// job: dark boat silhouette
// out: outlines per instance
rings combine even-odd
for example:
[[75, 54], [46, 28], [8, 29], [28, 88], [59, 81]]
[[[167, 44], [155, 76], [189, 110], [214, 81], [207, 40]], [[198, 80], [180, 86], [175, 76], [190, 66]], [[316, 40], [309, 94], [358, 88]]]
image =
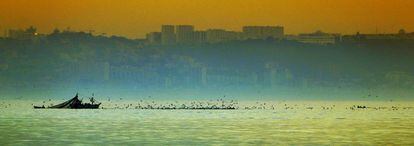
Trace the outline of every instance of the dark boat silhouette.
[[45, 108], [45, 106], [34, 106], [35, 109], [40, 109]]
[[[82, 103], [82, 101], [78, 99], [78, 94], [76, 94], [73, 98], [67, 101], [53, 106], [48, 107], [46, 108], [62, 109], [98, 109], [101, 103], [95, 104], [94, 103], [95, 100], [92, 97], [91, 99], [91, 103]], [[35, 109], [45, 108], [44, 106], [34, 106]]]

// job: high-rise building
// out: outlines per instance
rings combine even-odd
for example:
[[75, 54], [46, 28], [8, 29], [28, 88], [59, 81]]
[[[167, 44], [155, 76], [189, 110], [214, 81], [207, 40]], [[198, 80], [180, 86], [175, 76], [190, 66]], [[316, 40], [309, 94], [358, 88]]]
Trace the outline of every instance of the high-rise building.
[[207, 35], [206, 31], [195, 31], [194, 34], [194, 42], [201, 43], [206, 42], [207, 40]]
[[175, 29], [174, 25], [162, 25], [161, 30], [161, 43], [164, 45], [174, 44], [176, 42], [175, 37], [176, 37], [175, 34]]
[[243, 29], [244, 38], [247, 39], [265, 39], [270, 38], [279, 39], [283, 37], [284, 35], [284, 28], [281, 26], [244, 26]]
[[240, 39], [240, 33], [232, 31], [227, 31], [223, 29], [210, 29], [206, 31], [207, 37], [207, 42], [212, 43], [224, 42], [227, 41], [236, 40]]
[[178, 25], [176, 28], [176, 42], [179, 43], [190, 43], [194, 41], [194, 26], [190, 25]]

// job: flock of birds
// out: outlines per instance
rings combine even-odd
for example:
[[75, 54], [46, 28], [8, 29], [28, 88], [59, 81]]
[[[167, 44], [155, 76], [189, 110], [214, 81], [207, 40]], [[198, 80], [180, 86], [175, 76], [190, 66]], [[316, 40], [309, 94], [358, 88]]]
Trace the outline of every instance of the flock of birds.
[[[337, 109], [336, 105], [323, 105], [313, 106], [305, 104], [290, 104], [281, 102], [276, 104], [275, 103], [259, 102], [241, 105], [237, 100], [225, 100], [221, 98], [216, 100], [200, 101], [192, 101], [182, 102], [176, 101], [159, 103], [153, 100], [150, 101], [140, 100], [136, 102], [131, 102], [130, 100], [123, 102], [121, 97], [118, 101], [111, 101], [108, 97], [108, 101], [103, 103], [101, 109], [145, 109], [168, 110], [177, 110], [181, 109], [186, 110], [234, 110], [238, 109], [251, 110], [296, 110], [302, 109], [311, 110], [330, 110]], [[414, 109], [414, 107], [410, 106], [375, 106], [357, 105], [353, 105], [345, 108], [347, 110], [366, 110], [370, 109], [375, 110], [403, 110]], [[0, 104], [0, 109], [5, 109], [20, 105], [9, 103], [2, 101]], [[49, 102], [54, 102], [50, 99], [47, 101], [43, 101], [43, 104], [47, 104]]]
[[5, 108], [11, 107], [13, 105], [11, 103], [7, 103], [3, 101], [0, 103], [0, 109]]
[[230, 110], [237, 109], [239, 108], [238, 103], [236, 100], [231, 100], [227, 101], [222, 99], [216, 99], [218, 100], [200, 101], [194, 101], [183, 103], [176, 101], [168, 103], [157, 103], [154, 101], [149, 101], [151, 102], [140, 100], [134, 104], [132, 103], [114, 103], [111, 102], [103, 105], [108, 106], [108, 108], [121, 109], [150, 109], [171, 110], [180, 109], [197, 110], [195, 109], [204, 110]]

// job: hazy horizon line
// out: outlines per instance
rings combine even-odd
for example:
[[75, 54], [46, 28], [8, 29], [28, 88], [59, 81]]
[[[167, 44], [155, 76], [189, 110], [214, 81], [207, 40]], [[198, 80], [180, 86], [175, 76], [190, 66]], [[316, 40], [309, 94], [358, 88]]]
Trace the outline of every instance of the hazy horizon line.
[[414, 33], [414, 31], [408, 30], [404, 28], [400, 28], [392, 32], [384, 31], [379, 31], [378, 27], [374, 32], [366, 31], [360, 31], [356, 30], [354, 33], [340, 32], [326, 31], [323, 29], [316, 29], [312, 31], [295, 33], [286, 33], [286, 26], [282, 25], [244, 25], [239, 29], [236, 30], [222, 27], [222, 28], [218, 27], [206, 28], [196, 29], [196, 25], [190, 24], [163, 24], [159, 25], [159, 30], [151, 31], [146, 32], [141, 35], [137, 35], [136, 37], [131, 37], [127, 35], [123, 34], [119, 34], [104, 32], [97, 32], [93, 29], [86, 30], [84, 29], [74, 29], [70, 26], [63, 28], [56, 27], [48, 31], [39, 31], [39, 28], [35, 25], [28, 25], [24, 27], [15, 27], [3, 28], [3, 33], [0, 33], [0, 37], [7, 37], [7, 34], [9, 30], [24, 30], [28, 28], [32, 27], [36, 28], [40, 35], [41, 34], [52, 34], [54, 30], [64, 31], [75, 32], [82, 32], [89, 33], [95, 36], [103, 36], [108, 37], [115, 36], [122, 37], [130, 39], [145, 39], [147, 34], [151, 33], [152, 32], [161, 32], [161, 29], [162, 25], [171, 25], [175, 26], [184, 25], [189, 25], [194, 26], [194, 31], [206, 31], [212, 29], [222, 29], [228, 31], [239, 32], [243, 32], [242, 28], [246, 26], [279, 26], [284, 28], [285, 36], [288, 35], [294, 35], [305, 34], [314, 33], [320, 31], [326, 33], [332, 34], [349, 35], [354, 35], [358, 33], [363, 34], [398, 34], [399, 29], [400, 30], [405, 30], [406, 33]]

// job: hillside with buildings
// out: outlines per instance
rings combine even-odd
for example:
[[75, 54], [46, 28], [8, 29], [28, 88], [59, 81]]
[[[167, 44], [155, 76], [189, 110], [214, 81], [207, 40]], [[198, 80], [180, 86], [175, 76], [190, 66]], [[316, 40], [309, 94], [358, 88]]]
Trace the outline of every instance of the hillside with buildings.
[[[10, 30], [7, 38], [0, 38], [0, 92], [4, 95], [20, 97], [28, 93], [40, 96], [50, 92], [50, 95], [59, 94], [60, 89], [74, 91], [105, 92], [105, 88], [113, 91], [126, 92], [139, 96], [150, 95], [157, 96], [157, 91], [177, 91], [206, 92], [215, 91], [221, 95], [240, 91], [252, 93], [245, 95], [258, 96], [264, 96], [279, 95], [281, 89], [292, 90], [305, 90], [344, 89], [364, 91], [394, 89], [410, 91], [414, 88], [414, 34], [401, 31], [395, 34], [365, 34], [345, 35], [325, 33], [320, 31], [311, 34], [285, 35], [282, 26], [244, 26], [242, 32], [238, 32], [221, 29], [209, 29], [205, 31], [196, 30], [190, 25], [163, 25], [160, 32], [153, 32], [148, 34], [146, 39], [136, 40], [121, 37], [96, 35], [85, 32], [64, 31], [56, 30], [49, 34], [39, 34], [34, 27], [23, 30]], [[359, 94], [355, 97], [369, 96]]]

